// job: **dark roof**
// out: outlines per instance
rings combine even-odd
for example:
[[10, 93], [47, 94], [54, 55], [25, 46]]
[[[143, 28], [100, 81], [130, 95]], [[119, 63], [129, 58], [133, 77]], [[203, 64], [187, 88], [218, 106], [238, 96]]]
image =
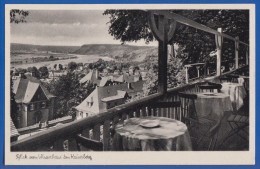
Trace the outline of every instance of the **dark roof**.
[[[43, 91], [47, 98], [49, 99], [55, 96], [48, 92], [48, 90], [42, 85], [40, 80], [36, 78], [29, 75], [25, 75], [24, 77], [20, 77], [14, 80], [14, 84], [13, 88], [15, 94], [15, 98], [16, 102], [23, 102], [25, 98], [28, 102], [28, 97], [31, 98], [32, 98], [32, 94], [33, 96], [39, 87], [43, 90]], [[32, 88], [30, 87], [34, 87]], [[28, 89], [27, 91], [27, 87]]]
[[15, 137], [20, 135], [13, 122], [11, 118], [10, 126], [11, 130], [11, 137]]
[[125, 74], [124, 73], [123, 78], [126, 83], [130, 83], [139, 81], [140, 79], [140, 75], [131, 75]]
[[[102, 102], [102, 99], [109, 97], [112, 97], [112, 99], [118, 100], [117, 94], [118, 96], [118, 91], [124, 91], [126, 92], [128, 96], [132, 96], [143, 90], [143, 85], [144, 81], [141, 80], [141, 81], [134, 82], [130, 84], [130, 86], [126, 83], [101, 87], [97, 87], [83, 102], [75, 108], [81, 111], [85, 111], [91, 113], [98, 113], [102, 111], [106, 110], [106, 106], [104, 102]], [[87, 104], [91, 99], [90, 99], [91, 97], [93, 102], [94, 102], [92, 107], [89, 108]], [[125, 92], [120, 92], [120, 94], [124, 93]], [[110, 102], [111, 100], [111, 98], [110, 98]], [[116, 96], [114, 97], [111, 96]]]

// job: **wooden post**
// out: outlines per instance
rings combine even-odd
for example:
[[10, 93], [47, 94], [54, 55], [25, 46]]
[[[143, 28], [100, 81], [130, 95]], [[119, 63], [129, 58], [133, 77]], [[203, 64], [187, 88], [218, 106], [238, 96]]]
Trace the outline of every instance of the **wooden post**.
[[171, 53], [171, 57], [174, 58], [175, 58], [174, 44], [171, 44], [170, 47], [171, 52], [170, 50]]
[[[174, 33], [176, 28], [176, 21], [172, 19], [170, 20], [169, 19], [164, 17], [163, 15], [159, 15], [158, 18], [158, 24], [155, 23], [154, 12], [155, 11], [149, 11], [148, 13], [148, 17], [149, 25], [153, 34], [158, 41], [159, 42], [158, 53], [158, 92], [161, 93], [165, 94], [167, 91], [167, 65], [168, 49], [167, 45], [173, 38]], [[169, 25], [169, 20], [170, 22], [170, 24]]]
[[[221, 57], [222, 49], [223, 37], [219, 35], [215, 35], [215, 38], [217, 50], [217, 61], [216, 70], [217, 76], [221, 75]], [[222, 33], [222, 28], [218, 28], [217, 31], [221, 33]]]
[[187, 85], [189, 81], [189, 76], [188, 71], [189, 67], [187, 66], [185, 66], [186, 77], [186, 81]]
[[249, 48], [247, 46], [246, 53], [246, 65], [250, 64], [249, 63]]
[[239, 51], [239, 37], [234, 38], [236, 39], [235, 42], [235, 69], [238, 69], [239, 65], [239, 57], [238, 59]]
[[158, 56], [158, 92], [161, 93], [166, 93], [167, 91], [167, 66], [168, 48], [167, 46], [168, 42], [168, 25], [166, 21], [167, 21], [163, 16], [159, 16], [159, 31], [160, 29], [163, 33], [163, 41], [159, 41]]

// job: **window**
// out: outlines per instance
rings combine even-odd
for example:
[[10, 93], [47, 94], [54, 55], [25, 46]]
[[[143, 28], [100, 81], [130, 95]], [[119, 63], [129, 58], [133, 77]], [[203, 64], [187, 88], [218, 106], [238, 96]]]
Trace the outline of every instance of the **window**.
[[80, 117], [83, 118], [83, 112], [80, 112]]
[[87, 102], [88, 106], [88, 107], [92, 107], [93, 103], [94, 102]]
[[41, 108], [46, 108], [46, 102], [42, 102], [41, 104]]
[[35, 105], [34, 104], [30, 104], [30, 110], [35, 110]]

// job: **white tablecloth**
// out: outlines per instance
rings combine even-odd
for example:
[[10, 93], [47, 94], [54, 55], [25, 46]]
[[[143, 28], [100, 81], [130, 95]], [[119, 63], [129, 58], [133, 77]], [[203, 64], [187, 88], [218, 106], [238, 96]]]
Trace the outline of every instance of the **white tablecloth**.
[[243, 100], [246, 96], [246, 92], [243, 84], [239, 83], [222, 83], [222, 87], [221, 92], [229, 95], [234, 109], [237, 110], [242, 107], [244, 103], [243, 104]]
[[[113, 139], [113, 149], [119, 151], [139, 151], [137, 150], [146, 151], [166, 151], [187, 150], [191, 151], [192, 147], [189, 133], [185, 124], [179, 121], [173, 119], [162, 117], [145, 117], [141, 118], [131, 118], [126, 120], [122, 123], [117, 124], [115, 129], [116, 133]], [[155, 120], [159, 121], [160, 126], [153, 128], [145, 128], [139, 125], [146, 120]]]
[[248, 89], [249, 91], [249, 77], [247, 76], [240, 76], [238, 79], [238, 83], [243, 84], [243, 85], [247, 91]]
[[199, 117], [206, 117], [210, 119], [214, 119], [217, 120], [221, 119], [226, 111], [233, 111], [231, 101], [228, 95], [223, 93], [198, 93], [197, 96], [198, 97], [195, 101], [195, 105], [197, 113]]

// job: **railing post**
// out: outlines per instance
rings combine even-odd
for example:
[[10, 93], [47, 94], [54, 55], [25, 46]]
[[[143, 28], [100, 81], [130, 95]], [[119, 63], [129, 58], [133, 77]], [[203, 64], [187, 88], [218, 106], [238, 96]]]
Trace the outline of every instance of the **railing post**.
[[189, 68], [188, 66], [185, 66], [186, 77], [186, 81], [187, 85], [189, 81], [189, 76], [188, 72]]
[[171, 44], [170, 47], [170, 53], [172, 58], [176, 57], [175, 56], [174, 48], [174, 44]]
[[200, 69], [199, 71], [200, 67], [201, 66], [196, 66], [197, 72], [197, 76], [199, 79], [200, 75]]
[[[215, 38], [217, 50], [217, 59], [216, 72], [218, 76], [221, 75], [221, 57], [222, 49], [223, 37], [220, 35], [215, 35]], [[222, 28], [218, 28], [217, 31], [221, 33], [222, 33]]]
[[250, 64], [249, 63], [249, 48], [247, 46], [246, 53], [246, 65]]
[[234, 38], [236, 39], [235, 42], [235, 69], [238, 69], [239, 65], [239, 59], [238, 54], [239, 56], [239, 37]]

